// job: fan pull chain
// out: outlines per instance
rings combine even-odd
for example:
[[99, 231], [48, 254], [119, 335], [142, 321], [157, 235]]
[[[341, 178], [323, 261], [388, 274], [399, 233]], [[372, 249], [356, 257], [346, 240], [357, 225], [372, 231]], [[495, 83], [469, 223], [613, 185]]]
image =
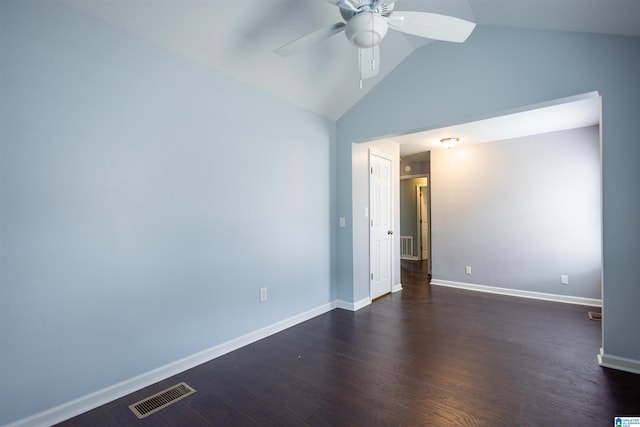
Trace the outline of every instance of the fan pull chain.
[[361, 90], [363, 88], [362, 69], [363, 64], [362, 61], [362, 57], [361, 52], [362, 51], [358, 50], [358, 60], [360, 72], [360, 75], [359, 86]]
[[375, 32], [374, 23], [374, 13], [372, 10], [371, 15], [371, 19], [372, 29], [371, 33], [372, 45], [372, 57], [371, 64], [372, 70], [376, 71], [375, 70], [375, 52], [374, 45], [375, 41], [374, 30]]

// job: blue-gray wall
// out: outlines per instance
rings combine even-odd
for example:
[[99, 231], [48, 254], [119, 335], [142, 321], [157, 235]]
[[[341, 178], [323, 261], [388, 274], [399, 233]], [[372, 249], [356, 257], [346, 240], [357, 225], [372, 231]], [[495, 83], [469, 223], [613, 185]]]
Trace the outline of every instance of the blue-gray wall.
[[603, 232], [604, 304], [603, 343], [604, 353], [640, 361], [640, 342], [637, 338], [640, 313], [636, 306], [640, 300], [640, 264], [637, 260], [640, 249], [640, 170], [637, 163], [640, 158], [640, 79], [640, 38], [511, 29], [479, 26], [464, 44], [433, 43], [414, 52], [371, 92], [337, 122], [337, 213], [352, 219], [346, 232], [338, 235], [338, 295], [350, 295], [356, 300], [367, 292], [368, 281], [366, 275], [354, 275], [354, 259], [368, 259], [368, 239], [360, 230], [361, 215], [352, 212], [351, 199], [363, 188], [349, 185], [353, 174], [367, 174], [366, 169], [352, 169], [352, 143], [390, 135], [466, 122], [556, 99], [597, 91], [602, 94], [603, 174]]
[[[231, 79], [191, 63], [155, 45], [111, 27], [56, 2], [2, 0], [0, 10], [0, 425], [40, 412], [335, 300], [337, 291], [332, 286], [332, 238], [336, 217], [332, 194], [335, 183], [335, 123], [299, 109]], [[268, 286], [268, 302], [259, 303], [259, 287]]]
[[[431, 152], [432, 165], [431, 176], [433, 279], [593, 299], [601, 299], [601, 252], [602, 238], [600, 152], [599, 126], [542, 134], [502, 141], [458, 146], [451, 150], [437, 149]], [[569, 285], [560, 284], [560, 275], [569, 275]], [[467, 265], [472, 267], [472, 275], [464, 274]]]

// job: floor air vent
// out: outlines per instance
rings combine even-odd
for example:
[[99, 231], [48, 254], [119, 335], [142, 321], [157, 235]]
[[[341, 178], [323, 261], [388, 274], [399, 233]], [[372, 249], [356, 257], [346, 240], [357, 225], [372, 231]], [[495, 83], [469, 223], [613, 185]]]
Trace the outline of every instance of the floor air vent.
[[158, 411], [163, 408], [189, 395], [193, 394], [196, 390], [184, 383], [180, 383], [174, 386], [129, 406], [133, 413], [140, 419]]

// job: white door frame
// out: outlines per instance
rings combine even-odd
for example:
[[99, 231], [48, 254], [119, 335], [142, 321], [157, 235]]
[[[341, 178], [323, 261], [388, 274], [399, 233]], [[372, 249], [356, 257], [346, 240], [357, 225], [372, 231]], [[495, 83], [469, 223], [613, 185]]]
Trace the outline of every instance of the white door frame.
[[426, 185], [421, 185], [423, 184], [416, 185], [416, 204], [417, 210], [416, 214], [417, 218], [417, 227], [418, 233], [417, 240], [418, 260], [424, 260], [423, 256], [422, 245], [423, 247], [422, 236], [421, 211], [422, 207], [421, 202], [421, 195], [422, 189], [426, 189], [427, 207], [426, 218], [427, 216], [428, 232], [429, 238], [427, 244], [429, 246], [427, 249], [429, 255], [428, 258], [432, 257], [430, 243], [431, 228], [430, 219], [430, 190], [429, 175], [426, 175]]
[[421, 205], [420, 194], [422, 189], [426, 189], [427, 207], [427, 212], [426, 212], [428, 227], [428, 261], [427, 270], [428, 274], [431, 274], [432, 262], [433, 255], [431, 241], [431, 208], [430, 185], [430, 175], [426, 175], [427, 185], [420, 185], [416, 186], [417, 207], [418, 249], [419, 253], [418, 260], [424, 260], [423, 256], [423, 252], [421, 248], [423, 244], [422, 239], [421, 216]]

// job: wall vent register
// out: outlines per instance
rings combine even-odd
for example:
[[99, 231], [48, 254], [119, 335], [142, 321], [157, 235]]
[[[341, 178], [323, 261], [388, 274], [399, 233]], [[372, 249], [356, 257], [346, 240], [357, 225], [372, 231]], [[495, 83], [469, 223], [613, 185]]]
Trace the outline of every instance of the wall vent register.
[[151, 396], [129, 406], [132, 412], [140, 419], [152, 414], [167, 406], [192, 394], [196, 391], [192, 388], [183, 382], [176, 385]]

